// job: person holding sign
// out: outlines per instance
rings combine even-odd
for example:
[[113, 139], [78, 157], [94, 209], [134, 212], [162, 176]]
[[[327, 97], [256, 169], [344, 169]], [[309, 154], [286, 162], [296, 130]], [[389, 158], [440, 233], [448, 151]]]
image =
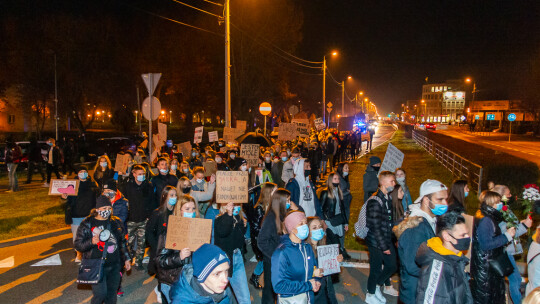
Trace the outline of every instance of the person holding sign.
[[244, 304], [251, 303], [249, 289], [244, 264], [243, 250], [244, 244], [244, 236], [246, 232], [247, 221], [243, 217], [241, 204], [227, 203], [229, 204], [221, 204], [220, 211], [220, 215], [215, 219], [214, 226], [214, 243], [226, 253], [228, 258], [232, 261], [233, 266], [230, 271], [230, 276], [229, 281], [239, 304]]
[[[178, 279], [184, 265], [191, 263], [191, 253], [190, 248], [184, 248], [180, 250], [169, 249], [165, 248], [167, 234], [167, 230], [164, 229], [158, 238], [158, 242], [156, 262], [157, 270], [157, 276], [159, 284], [159, 289], [163, 297], [166, 297], [167, 303], [171, 303], [170, 292], [171, 287]], [[173, 214], [177, 214], [179, 216], [189, 218], [194, 218], [199, 217], [199, 214], [197, 204], [194, 198], [188, 195], [182, 195], [179, 200], [179, 204], [173, 205]]]
[[320, 200], [325, 222], [329, 229], [336, 235], [337, 235], [341, 251], [344, 252], [344, 236], [346, 231], [348, 231], [348, 218], [346, 213], [342, 190], [339, 186], [340, 177], [337, 173], [333, 172], [328, 176], [327, 183], [327, 187], [320, 192]]
[[284, 224], [289, 234], [282, 236], [280, 244], [272, 255], [272, 270], [271, 272], [273, 288], [278, 295], [278, 303], [314, 303], [314, 292], [318, 292], [321, 286], [319, 278], [323, 276], [323, 269], [317, 269], [318, 264], [311, 246], [305, 242], [309, 235], [309, 228], [307, 224], [307, 219], [304, 213], [300, 211], [291, 211], [285, 219]]
[[[317, 250], [318, 246], [323, 246], [333, 244], [338, 245], [340, 244], [339, 237], [333, 233], [331, 229], [327, 228], [325, 233], [322, 220], [317, 217], [308, 217], [307, 222], [310, 232], [308, 242], [311, 246], [317, 259], [318, 257]], [[323, 304], [328, 303], [333, 304], [337, 304], [337, 301], [331, 276], [328, 275], [323, 277], [321, 281], [321, 286], [318, 292], [315, 293], [314, 304]], [[341, 263], [343, 260], [343, 255], [339, 253], [336, 257], [337, 262]]]

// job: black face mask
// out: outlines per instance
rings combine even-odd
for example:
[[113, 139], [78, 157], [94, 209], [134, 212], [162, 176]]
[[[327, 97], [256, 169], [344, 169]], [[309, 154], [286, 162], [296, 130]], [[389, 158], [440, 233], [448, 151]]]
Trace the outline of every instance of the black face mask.
[[457, 241], [457, 244], [452, 244], [455, 249], [461, 251], [463, 251], [468, 250], [471, 242], [471, 238], [469, 237], [460, 239], [456, 239], [456, 238], [449, 234], [452, 238]]
[[335, 187], [338, 187], [339, 185], [339, 183], [333, 183], [331, 184]]
[[184, 194], [189, 194], [191, 190], [191, 187], [187, 187], [182, 190]]
[[305, 178], [306, 177], [310, 176], [311, 170], [305, 170], [304, 173]]
[[380, 166], [372, 166], [372, 167], [377, 173], [380, 169]]

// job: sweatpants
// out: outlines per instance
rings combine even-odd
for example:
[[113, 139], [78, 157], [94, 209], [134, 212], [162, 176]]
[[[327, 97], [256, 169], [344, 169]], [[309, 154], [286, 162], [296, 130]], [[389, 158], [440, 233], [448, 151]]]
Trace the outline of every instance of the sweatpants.
[[377, 285], [383, 285], [397, 270], [397, 258], [395, 248], [391, 246], [389, 255], [383, 253], [379, 248], [368, 246], [369, 254], [369, 258], [370, 270], [368, 280], [368, 293], [374, 294]]

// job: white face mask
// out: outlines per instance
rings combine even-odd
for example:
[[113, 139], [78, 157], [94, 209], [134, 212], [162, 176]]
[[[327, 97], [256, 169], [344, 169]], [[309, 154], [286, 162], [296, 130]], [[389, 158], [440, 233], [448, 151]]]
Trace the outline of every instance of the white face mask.
[[246, 171], [247, 170], [247, 166], [241, 166], [241, 171]]

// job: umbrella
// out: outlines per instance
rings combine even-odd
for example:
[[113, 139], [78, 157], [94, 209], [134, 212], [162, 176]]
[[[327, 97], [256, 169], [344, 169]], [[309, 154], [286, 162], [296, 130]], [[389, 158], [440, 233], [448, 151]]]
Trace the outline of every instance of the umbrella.
[[259, 144], [260, 146], [269, 147], [273, 145], [273, 144], [270, 139], [269, 139], [262, 134], [261, 133], [253, 132], [248, 132], [237, 138], [236, 137], [236, 141], [240, 144], [244, 143], [245, 144]]

